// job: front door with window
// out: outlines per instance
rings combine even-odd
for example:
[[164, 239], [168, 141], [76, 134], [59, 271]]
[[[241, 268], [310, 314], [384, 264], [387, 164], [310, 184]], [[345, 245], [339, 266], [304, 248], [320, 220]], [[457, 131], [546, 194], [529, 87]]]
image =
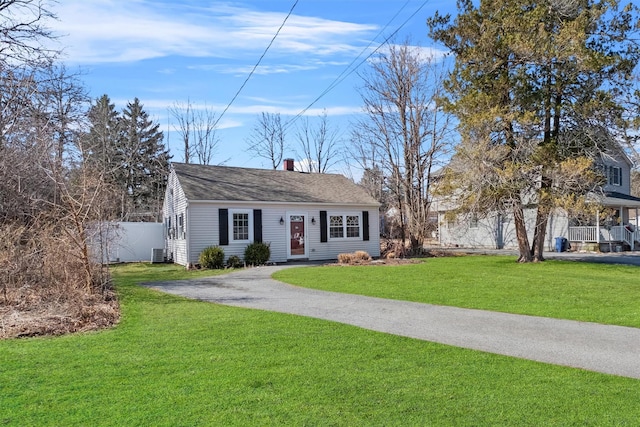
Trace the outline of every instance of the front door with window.
[[302, 214], [287, 214], [288, 230], [288, 258], [308, 258], [307, 246], [306, 229], [305, 223], [306, 215]]

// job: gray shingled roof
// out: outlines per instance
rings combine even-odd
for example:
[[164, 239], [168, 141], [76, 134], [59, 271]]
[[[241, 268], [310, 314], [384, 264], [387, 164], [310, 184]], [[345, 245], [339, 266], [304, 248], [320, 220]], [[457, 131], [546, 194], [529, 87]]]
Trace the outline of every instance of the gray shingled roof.
[[173, 167], [188, 200], [243, 201], [257, 201], [295, 203], [320, 203], [366, 205], [378, 205], [377, 201], [368, 195], [364, 189], [341, 175], [331, 174], [304, 173], [292, 171], [242, 168], [178, 163], [172, 163]]

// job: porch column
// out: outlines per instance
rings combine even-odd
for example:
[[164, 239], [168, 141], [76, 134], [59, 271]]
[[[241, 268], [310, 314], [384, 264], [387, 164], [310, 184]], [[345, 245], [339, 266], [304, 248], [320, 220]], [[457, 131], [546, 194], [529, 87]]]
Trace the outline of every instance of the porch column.
[[599, 215], [599, 210], [596, 214], [596, 242], [598, 245], [599, 247], [600, 241], [600, 234]]
[[[626, 236], [625, 221], [625, 212], [624, 206], [620, 206], [620, 219], [619, 217], [620, 224], [619, 224], [621, 236], [622, 240], [621, 245], [624, 249], [624, 244]], [[631, 246], [631, 250], [633, 250], [633, 243]]]

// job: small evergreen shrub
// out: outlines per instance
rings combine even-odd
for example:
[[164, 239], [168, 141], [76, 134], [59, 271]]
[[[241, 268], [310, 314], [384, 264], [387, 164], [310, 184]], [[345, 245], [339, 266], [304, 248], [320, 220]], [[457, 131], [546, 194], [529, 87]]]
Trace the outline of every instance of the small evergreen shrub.
[[270, 257], [270, 249], [269, 244], [255, 242], [248, 245], [244, 253], [244, 260], [247, 265], [262, 265], [266, 264]]
[[199, 263], [202, 268], [211, 269], [222, 269], [224, 266], [224, 250], [218, 246], [211, 246], [206, 248], [200, 253], [199, 258]]
[[240, 257], [236, 256], [237, 255], [233, 255], [228, 258], [227, 263], [227, 267], [230, 268], [239, 268], [243, 267], [243, 262]]

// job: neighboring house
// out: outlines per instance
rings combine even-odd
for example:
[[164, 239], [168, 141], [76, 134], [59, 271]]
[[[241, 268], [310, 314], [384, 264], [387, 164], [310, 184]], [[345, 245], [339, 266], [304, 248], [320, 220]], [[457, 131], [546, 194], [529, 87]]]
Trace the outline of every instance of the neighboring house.
[[168, 180], [163, 209], [165, 232], [165, 254], [168, 259], [185, 266], [197, 264], [199, 255], [204, 248], [217, 245], [223, 248], [227, 259], [231, 255], [243, 257], [245, 248], [252, 242], [263, 242], [270, 245], [272, 263], [298, 259], [318, 260], [336, 259], [339, 253], [362, 250], [377, 258], [380, 254], [378, 202], [367, 194], [365, 190], [341, 175], [297, 172], [293, 170], [293, 160], [286, 159], [284, 170], [272, 170], [173, 163]]
[[[566, 238], [572, 249], [598, 249], [602, 251], [640, 250], [640, 234], [638, 230], [640, 209], [640, 198], [630, 196], [630, 181], [632, 162], [621, 149], [617, 155], [602, 161], [601, 165], [608, 180], [601, 195], [592, 197], [602, 206], [613, 211], [613, 215], [604, 221], [595, 216], [591, 221], [581, 221], [568, 217], [564, 211], [560, 209], [551, 214], [547, 226], [545, 250], [556, 251], [557, 237]], [[471, 214], [458, 218], [454, 221], [448, 220], [446, 214], [452, 205], [445, 200], [437, 200], [433, 206], [438, 211], [439, 225], [439, 241], [442, 246], [447, 246], [518, 249], [518, 244], [511, 212], [500, 214], [496, 213], [481, 217]], [[535, 221], [535, 209], [525, 209], [527, 228], [532, 234]], [[533, 235], [529, 234], [529, 240], [533, 240]]]

